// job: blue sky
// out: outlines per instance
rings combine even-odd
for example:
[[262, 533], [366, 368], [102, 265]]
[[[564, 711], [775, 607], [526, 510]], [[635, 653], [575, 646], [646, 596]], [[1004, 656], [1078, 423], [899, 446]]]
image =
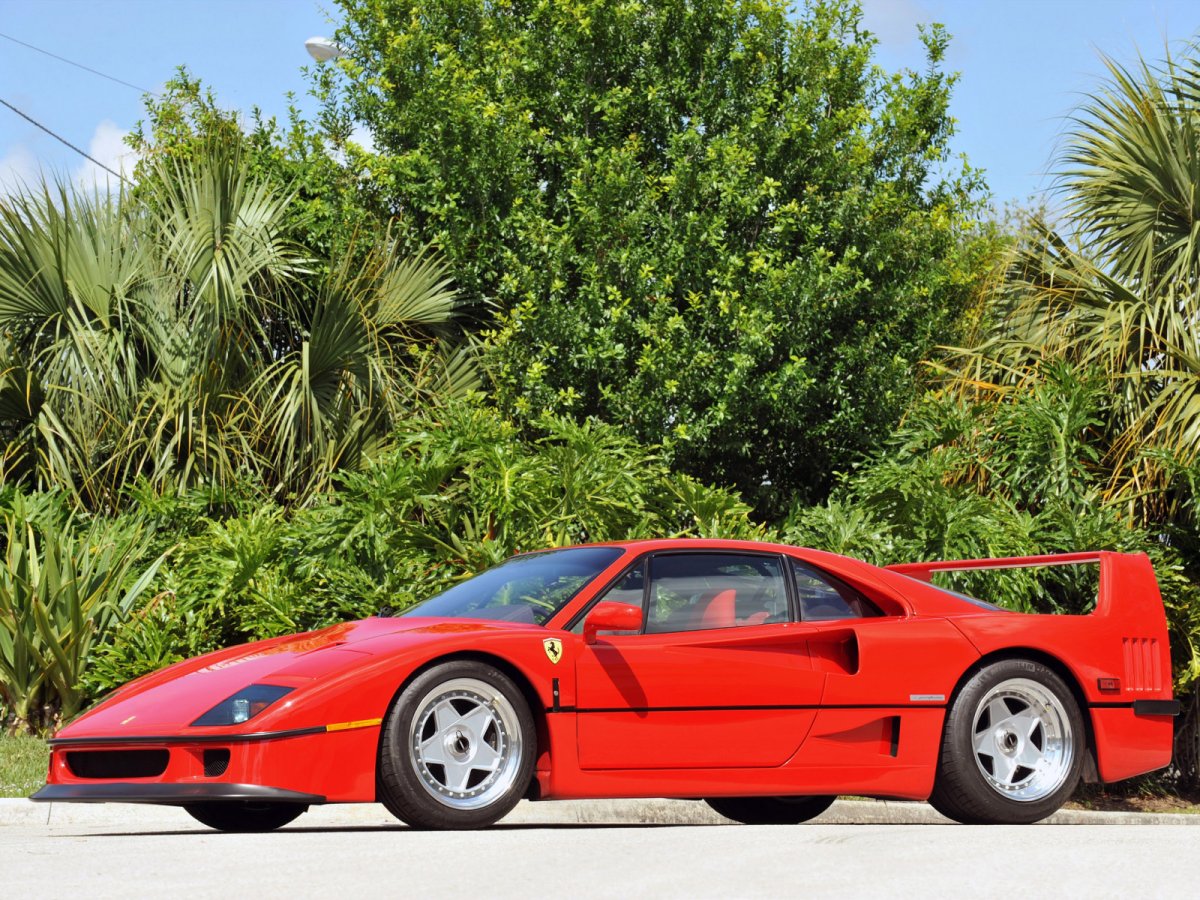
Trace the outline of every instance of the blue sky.
[[865, 23], [878, 37], [877, 61], [888, 69], [920, 67], [922, 56], [915, 23], [937, 21], [945, 24], [953, 37], [945, 68], [961, 73], [950, 110], [957, 121], [956, 151], [965, 152], [973, 165], [984, 167], [998, 207], [1010, 202], [1022, 203], [1053, 186], [1053, 158], [1068, 117], [1086, 93], [1097, 88], [1106, 72], [1100, 53], [1126, 65], [1136, 61], [1138, 50], [1149, 60], [1160, 60], [1168, 46], [1174, 55], [1195, 39], [1200, 28], [1200, 3], [1195, 0], [864, 0]]
[[[1194, 0], [864, 0], [866, 23], [879, 37], [878, 62], [889, 68], [922, 65], [917, 22], [942, 21], [953, 36], [947, 67], [962, 72], [952, 109], [960, 130], [954, 148], [985, 169], [997, 203], [1023, 202], [1052, 184], [1047, 171], [1066, 116], [1103, 73], [1099, 51], [1129, 63], [1139, 47], [1148, 58], [1159, 58], [1167, 45], [1177, 50], [1200, 30], [1200, 4]], [[0, 32], [145, 88], [157, 90], [181, 63], [215, 89], [222, 105], [247, 110], [256, 104], [271, 114], [283, 115], [288, 90], [296, 93], [302, 108], [312, 109], [301, 68], [310, 62], [302, 46], [305, 38], [334, 30], [324, 9], [337, 10], [308, 0], [0, 0]], [[143, 113], [139, 93], [0, 38], [0, 96], [115, 169], [120, 166], [123, 136]], [[87, 184], [95, 178], [96, 168], [0, 106], [0, 190], [46, 169]]]

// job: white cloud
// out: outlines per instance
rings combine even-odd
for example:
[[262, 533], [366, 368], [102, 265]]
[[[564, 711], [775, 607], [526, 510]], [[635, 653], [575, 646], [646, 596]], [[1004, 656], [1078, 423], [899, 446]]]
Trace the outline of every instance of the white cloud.
[[[87, 149], [89, 155], [109, 169], [129, 178], [140, 156], [123, 141], [129, 132], [108, 119], [100, 122], [92, 136]], [[78, 187], [84, 190], [115, 190], [121, 185], [113, 175], [90, 160], [85, 160], [73, 173], [73, 180]]]
[[17, 144], [4, 156], [0, 158], [0, 197], [16, 193], [24, 188], [31, 187], [37, 184], [40, 178], [40, 169], [37, 159], [24, 145]]

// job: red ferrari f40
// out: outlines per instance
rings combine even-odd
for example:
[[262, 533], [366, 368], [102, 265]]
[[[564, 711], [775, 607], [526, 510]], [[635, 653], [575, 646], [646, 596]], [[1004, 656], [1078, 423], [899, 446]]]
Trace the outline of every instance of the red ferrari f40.
[[[574, 547], [519, 555], [406, 611], [223, 650], [174, 665], [126, 684], [55, 735], [47, 785], [32, 798], [43, 801], [118, 801], [179, 805], [204, 824], [237, 832], [284, 826], [314, 804], [378, 801], [414, 828], [486, 827], [521, 800], [657, 797], [701, 798], [723, 815], [744, 823], [797, 823], [821, 814], [839, 794], [922, 800], [964, 823], [1031, 823], [1052, 814], [1083, 780], [1114, 782], [1163, 767], [1170, 762], [1175, 714], [1166, 619], [1152, 566], [1147, 556], [1104, 552], [877, 567], [835, 554], [753, 542], [675, 539]], [[933, 585], [936, 571], [1064, 565], [1098, 565], [1099, 587], [1094, 610], [1085, 616], [1016, 613]]]

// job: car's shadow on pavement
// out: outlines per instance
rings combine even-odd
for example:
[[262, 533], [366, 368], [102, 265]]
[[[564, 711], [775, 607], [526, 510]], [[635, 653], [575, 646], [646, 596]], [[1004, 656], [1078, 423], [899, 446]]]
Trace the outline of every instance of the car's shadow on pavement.
[[[435, 833], [430, 831], [417, 830], [401, 824], [393, 825], [360, 826], [288, 827], [268, 832], [224, 832], [208, 829], [141, 830], [129, 831], [94, 832], [83, 830], [71, 833], [60, 833], [52, 836], [59, 838], [89, 837], [94, 838], [195, 836], [236, 838], [252, 834], [271, 835], [341, 833]], [[483, 832], [547, 830], [596, 830], [724, 827], [724, 823], [644, 823], [640, 822], [620, 823], [538, 823], [500, 824], [472, 831]]]

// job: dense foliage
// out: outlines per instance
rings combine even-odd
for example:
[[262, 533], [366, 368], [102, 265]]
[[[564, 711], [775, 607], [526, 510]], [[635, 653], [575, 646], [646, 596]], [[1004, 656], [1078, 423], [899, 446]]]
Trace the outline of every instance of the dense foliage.
[[463, 291], [496, 306], [489, 370], [500, 406], [522, 421], [546, 410], [616, 422], [641, 441], [664, 444], [674, 467], [707, 482], [735, 485], [765, 515], [779, 514], [795, 497], [822, 498], [832, 472], [887, 432], [913, 397], [917, 363], [957, 333], [992, 248], [970, 225], [979, 186], [975, 172], [949, 162], [952, 121], [946, 110], [954, 78], [940, 70], [947, 37], [937, 26], [924, 33], [929, 65], [924, 72], [889, 75], [870, 63], [873, 43], [852, 3], [816, 3], [793, 12], [783, 0], [592, 0], [569, 4], [507, 0], [342, 0], [346, 57], [318, 74], [330, 117], [348, 114], [370, 126], [378, 152], [363, 169], [407, 235], [442, 246]]
[[756, 536], [761, 532], [748, 518], [749, 509], [730, 493], [701, 486], [686, 476], [672, 474], [660, 459], [611, 427], [545, 416], [536, 423], [536, 437], [522, 436], [494, 412], [474, 404], [448, 404], [435, 415], [416, 415], [394, 434], [394, 447], [361, 471], [342, 475], [334, 498], [291, 511], [250, 496], [225, 496], [225, 517], [212, 515], [213, 497], [201, 493], [145, 501], [140, 510], [147, 527], [175, 542], [155, 582], [151, 600], [140, 607], [99, 655], [88, 682], [97, 692], [185, 656], [250, 639], [303, 630], [372, 614], [384, 606], [401, 609], [519, 551], [593, 540], [617, 540], [649, 535]]
[[52, 723], [58, 715], [73, 716], [89, 697], [84, 685], [97, 649], [128, 616], [156, 574], [161, 558], [148, 562], [148, 536], [138, 524], [100, 521], [84, 527], [67, 512], [61, 498], [52, 494], [35, 495], [29, 501], [9, 489], [0, 498], [0, 539], [5, 553], [0, 571], [0, 711], [6, 710], [13, 717], [12, 726], [34, 728]]
[[[1083, 103], [1064, 142], [1059, 172], [1063, 215], [1055, 227], [1035, 216], [1015, 248], [1002, 285], [989, 299], [985, 331], [945, 362], [947, 398], [917, 408], [889, 452], [861, 466], [829, 507], [797, 515], [797, 537], [820, 543], [838, 543], [860, 554], [970, 556], [1106, 547], [1146, 550], [1154, 556], [1171, 617], [1178, 689], [1192, 702], [1177, 743], [1177, 764], [1185, 781], [1200, 785], [1200, 701], [1196, 693], [1200, 623], [1200, 529], [1195, 498], [1200, 470], [1200, 367], [1195, 350], [1200, 339], [1200, 257], [1197, 250], [1196, 190], [1200, 163], [1200, 66], [1194, 47], [1182, 57], [1126, 69], [1108, 61], [1110, 78]], [[1042, 587], [1019, 575], [1004, 585], [972, 585], [1016, 606], [1057, 606], [1073, 593], [1061, 581]]]
[[[1152, 532], [1129, 521], [1122, 505], [1104, 500], [1108, 474], [1096, 449], [1097, 433], [1114, 401], [1101, 380], [1060, 365], [1052, 367], [1041, 384], [998, 403], [969, 402], [953, 396], [931, 395], [918, 404], [886, 446], [842, 482], [827, 505], [796, 509], [785, 533], [790, 542], [831, 550], [882, 564], [904, 560], [1004, 557], [1103, 549], [1151, 554], [1168, 610], [1178, 686], [1186, 690], [1200, 675], [1200, 590], [1184, 576], [1182, 557]], [[1095, 566], [952, 573], [939, 578], [943, 585], [1017, 610], [1047, 613], [1082, 613], [1092, 609], [1098, 585]]]
[[[141, 156], [133, 189], [109, 198], [50, 188], [0, 199], [0, 721], [13, 729], [42, 727], [124, 680], [194, 653], [412, 604], [518, 550], [586, 541], [680, 534], [775, 538], [885, 562], [1110, 548], [1151, 553], [1169, 610], [1178, 692], [1189, 696], [1200, 673], [1200, 561], [1195, 194], [1200, 156], [1200, 65], [1193, 50], [1159, 67], [1118, 68], [1073, 119], [1061, 164], [1062, 216], [1053, 227], [1037, 217], [1013, 240], [979, 219], [980, 175], [951, 156], [950, 77], [941, 67], [948, 36], [936, 25], [922, 33], [929, 64], [922, 73], [881, 71], [854, 0], [787, 8], [783, 0], [341, 0], [345, 58], [312, 69], [319, 121], [240, 119], [183, 70], [153, 99], [132, 141]], [[957, 575], [948, 585], [1021, 610], [1081, 612], [1095, 596], [1094, 572]], [[1200, 703], [1193, 702], [1178, 747], [1183, 782], [1200, 783]], [[1013, 241], [1002, 279], [995, 259]]]
[[1040, 217], [1034, 218], [1010, 265], [1004, 290], [995, 297], [994, 332], [956, 358], [952, 371], [962, 394], [997, 398], [1035, 386], [1056, 363], [1063, 360], [1096, 373], [1113, 399], [1091, 444], [1112, 474], [1106, 494], [1123, 499], [1140, 520], [1169, 525], [1176, 522], [1192, 495], [1190, 480], [1175, 481], [1182, 468], [1192, 468], [1200, 452], [1200, 361], [1196, 353], [1200, 307], [1200, 208], [1196, 204], [1200, 167], [1200, 62], [1194, 49], [1180, 59], [1167, 58], [1159, 69], [1145, 62], [1130, 71], [1106, 59], [1111, 77], [1083, 103], [1065, 140], [1059, 167], [1063, 218], [1053, 227]]
[[354, 465], [428, 389], [463, 390], [473, 386], [473, 370], [439, 343], [436, 328], [451, 320], [456, 299], [443, 266], [433, 254], [400, 255], [390, 243], [328, 262], [322, 275], [282, 230], [293, 196], [288, 189], [251, 173], [237, 142], [210, 145], [187, 161], [162, 156], [134, 194], [97, 197], [48, 188], [7, 198], [0, 214], [0, 477], [32, 486], [64, 488], [86, 507], [115, 510], [123, 506], [125, 488], [143, 478], [160, 492], [253, 478], [291, 502], [325, 489], [333, 471]]
[[[239, 147], [250, 174], [287, 189], [290, 200], [278, 225], [289, 242], [300, 248], [316, 271], [324, 272], [330, 261], [365, 253], [378, 241], [389, 241], [387, 209], [377, 200], [373, 181], [359, 177], [361, 168], [370, 157], [354, 140], [353, 124], [347, 116], [324, 115], [319, 123], [305, 120], [292, 104], [284, 125], [253, 108], [247, 119], [236, 110], [222, 107], [214, 93], [182, 66], [158, 94], [145, 96], [146, 117], [132, 132], [128, 141], [139, 156], [134, 194], [144, 193], [147, 185], [155, 182], [164, 158], [181, 165], [203, 158], [212, 145]], [[408, 248], [419, 253], [419, 244]]]

